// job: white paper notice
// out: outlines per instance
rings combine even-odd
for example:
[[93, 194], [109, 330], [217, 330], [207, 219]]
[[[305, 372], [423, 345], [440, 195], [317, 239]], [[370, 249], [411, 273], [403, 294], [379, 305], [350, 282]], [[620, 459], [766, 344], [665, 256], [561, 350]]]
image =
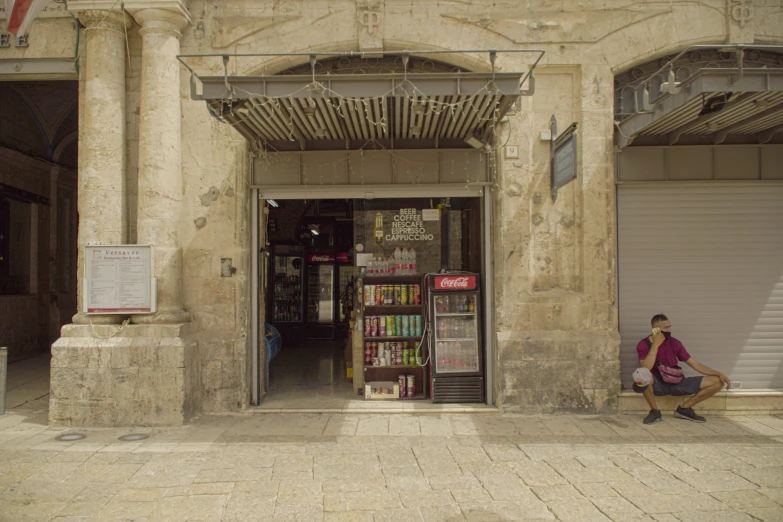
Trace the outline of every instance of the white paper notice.
[[373, 258], [373, 254], [371, 253], [357, 253], [355, 257], [356, 259], [356, 266], [367, 266], [367, 263]]
[[151, 256], [151, 246], [129, 246], [115, 246], [85, 247], [85, 313], [152, 313]]
[[422, 209], [422, 221], [439, 221], [440, 213], [439, 209]]

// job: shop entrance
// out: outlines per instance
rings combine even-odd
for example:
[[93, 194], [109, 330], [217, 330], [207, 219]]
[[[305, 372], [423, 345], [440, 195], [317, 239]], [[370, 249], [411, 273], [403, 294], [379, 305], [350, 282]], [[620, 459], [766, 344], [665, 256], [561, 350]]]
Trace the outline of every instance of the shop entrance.
[[[260, 207], [265, 229], [259, 298], [263, 305], [264, 341], [261, 345], [260, 377], [263, 384], [261, 407], [276, 408], [342, 408], [350, 401], [366, 401], [364, 383], [398, 381], [401, 374], [406, 376], [402, 399], [432, 401], [430, 352], [422, 322], [426, 320], [426, 289], [422, 288], [425, 274], [448, 273], [483, 274], [483, 227], [481, 197], [392, 197], [368, 199], [263, 199]], [[386, 281], [393, 284], [381, 285], [387, 305], [383, 308], [381, 295], [364, 295], [368, 281]], [[379, 327], [371, 338], [364, 330], [364, 321], [384, 320], [383, 338]], [[477, 354], [483, 361], [485, 350], [476, 335]], [[391, 320], [400, 321], [400, 330], [391, 331]], [[412, 397], [407, 397], [408, 379], [411, 375]], [[380, 344], [384, 353], [369, 353], [370, 347], [377, 349]], [[483, 321], [476, 320], [477, 331], [482, 331]]]
[[[473, 351], [459, 339], [435, 339], [434, 347], [442, 346], [441, 370], [432, 374], [433, 396], [446, 403], [468, 395], [475, 402], [493, 403], [494, 333], [491, 238], [492, 208], [491, 187], [497, 183], [497, 130], [520, 97], [533, 95], [535, 88], [533, 72], [544, 51], [519, 49], [503, 51], [491, 49], [484, 51], [329, 52], [323, 60], [316, 52], [279, 54], [288, 63], [292, 60], [302, 62], [281, 74], [229, 76], [228, 69], [251, 55], [221, 55], [225, 75], [202, 76], [186, 62], [197, 55], [182, 55], [178, 57], [191, 72], [191, 98], [206, 101], [212, 115], [226, 122], [246, 138], [253, 155], [250, 174], [252, 231], [251, 276], [259, 290], [250, 294], [251, 328], [251, 404], [262, 403], [272, 383], [268, 382], [264, 324], [272, 312], [268, 311], [269, 263], [265, 257], [275, 255], [266, 236], [266, 200], [342, 200], [381, 201], [387, 199], [476, 198], [479, 238], [480, 272], [455, 279], [421, 279], [420, 286], [443, 292], [443, 302], [463, 302], [480, 294], [484, 305], [474, 311], [475, 340], [486, 329], [481, 346], [468, 361], [459, 355]], [[302, 272], [299, 309], [296, 313], [302, 327], [289, 332], [290, 338], [307, 338], [307, 342], [339, 340], [340, 332], [338, 316], [336, 307], [325, 323], [305, 323], [307, 306], [304, 287], [311, 283]], [[494, 67], [499, 54], [520, 57], [525, 72], [502, 72]], [[432, 58], [452, 53], [484, 72], [474, 72]], [[340, 276], [336, 260], [334, 270], [318, 267], [315, 278]], [[403, 285], [393, 276], [387, 280], [376, 276], [375, 287]], [[459, 325], [443, 316], [442, 332], [454, 333]], [[398, 356], [406, 348], [395, 345], [392, 352], [376, 358]], [[363, 381], [355, 376], [352, 391], [360, 394]], [[389, 317], [390, 313], [382, 315], [384, 304], [369, 317]], [[483, 54], [488, 59], [481, 63], [468, 55]], [[368, 252], [355, 252], [353, 267], [362, 265], [356, 258]], [[364, 346], [352, 346], [354, 358]], [[294, 249], [288, 255], [309, 256]], [[259, 55], [259, 65], [271, 55]], [[397, 210], [415, 207], [397, 204]], [[282, 251], [295, 245], [278, 245]], [[300, 256], [299, 271], [306, 258]], [[276, 266], [290, 267], [282, 261]], [[463, 291], [465, 295], [448, 294]]]

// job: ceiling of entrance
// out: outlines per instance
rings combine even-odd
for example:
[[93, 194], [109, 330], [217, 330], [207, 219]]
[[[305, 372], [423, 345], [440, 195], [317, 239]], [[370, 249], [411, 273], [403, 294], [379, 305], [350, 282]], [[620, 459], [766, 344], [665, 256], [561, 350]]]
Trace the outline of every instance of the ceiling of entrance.
[[662, 59], [636, 68], [617, 77], [615, 103], [619, 146], [668, 145], [706, 145], [783, 143], [783, 54], [765, 49], [703, 49], [699, 48], [670, 59]]
[[12, 149], [32, 157], [40, 158], [74, 168], [77, 164], [77, 144], [76, 135], [78, 131], [78, 83], [74, 81], [48, 81], [46, 82], [5, 82], [0, 85], [0, 107], [4, 107], [0, 114], [0, 146]]

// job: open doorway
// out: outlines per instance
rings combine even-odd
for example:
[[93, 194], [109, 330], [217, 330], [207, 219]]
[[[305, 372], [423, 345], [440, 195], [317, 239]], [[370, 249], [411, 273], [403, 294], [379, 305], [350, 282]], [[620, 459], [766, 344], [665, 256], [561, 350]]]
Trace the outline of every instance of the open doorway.
[[48, 408], [50, 347], [59, 336], [61, 326], [69, 322], [76, 311], [77, 216], [77, 183], [78, 83], [74, 81], [0, 82], [0, 185], [0, 345], [8, 348], [9, 362], [7, 408]]
[[[431, 378], [425, 349], [420, 347], [421, 367], [414, 361], [413, 350], [426, 343], [423, 331], [412, 328], [395, 336], [400, 353], [408, 356], [374, 366], [364, 347], [375, 344], [362, 337], [366, 297], [361, 294], [370, 272], [404, 270], [404, 291], [396, 296], [395, 313], [421, 318], [423, 302], [414, 300], [413, 289], [420, 293], [423, 275], [449, 271], [481, 274], [483, 261], [481, 197], [453, 198], [398, 198], [297, 200], [293, 199], [266, 199], [266, 265], [263, 278], [265, 307], [265, 334], [276, 338], [263, 378], [266, 393], [261, 406], [271, 408], [340, 408], [352, 401], [365, 401], [363, 381], [398, 378], [398, 374], [416, 374], [416, 399], [431, 400], [430, 386], [424, 383]], [[354, 372], [362, 372], [360, 380]]]

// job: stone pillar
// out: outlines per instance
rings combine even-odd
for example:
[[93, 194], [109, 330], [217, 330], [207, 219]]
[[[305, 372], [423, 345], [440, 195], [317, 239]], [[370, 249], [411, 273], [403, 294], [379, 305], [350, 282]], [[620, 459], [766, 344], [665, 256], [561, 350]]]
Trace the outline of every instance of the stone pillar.
[[182, 281], [183, 259], [178, 230], [180, 222], [183, 194], [181, 159], [181, 135], [180, 64], [176, 58], [180, 48], [181, 29], [188, 24], [186, 13], [172, 10], [150, 8], [133, 12], [133, 16], [141, 26], [142, 46], [141, 95], [139, 126], [138, 219], [138, 243], [152, 245], [154, 253], [154, 275], [158, 281], [158, 310], [157, 314], [133, 316], [133, 323], [171, 324], [188, 322], [190, 316], [183, 310]]
[[[125, 84], [126, 48], [124, 34], [132, 19], [121, 11], [86, 10], [78, 13], [79, 21], [86, 26], [82, 66], [83, 95], [80, 100], [78, 190], [78, 272], [77, 300], [78, 310], [82, 309], [83, 250], [84, 246], [123, 244], [127, 239], [125, 179], [126, 137], [125, 104]], [[97, 324], [119, 322], [120, 316], [92, 316], [92, 322]], [[89, 318], [79, 311], [73, 318], [74, 323], [87, 324]]]

